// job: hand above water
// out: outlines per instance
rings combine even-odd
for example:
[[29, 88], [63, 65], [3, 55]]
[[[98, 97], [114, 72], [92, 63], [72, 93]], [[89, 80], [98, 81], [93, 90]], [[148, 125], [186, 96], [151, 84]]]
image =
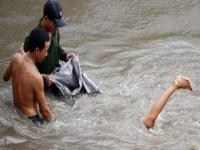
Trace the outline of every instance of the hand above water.
[[72, 52], [68, 53], [67, 53], [66, 57], [67, 59], [74, 58], [77, 56]]

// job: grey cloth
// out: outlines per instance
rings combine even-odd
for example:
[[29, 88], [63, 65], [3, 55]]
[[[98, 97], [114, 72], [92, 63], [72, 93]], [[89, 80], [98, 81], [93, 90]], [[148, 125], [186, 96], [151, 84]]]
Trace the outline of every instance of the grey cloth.
[[60, 91], [62, 95], [71, 98], [81, 92], [81, 90], [86, 91], [86, 93], [90, 94], [101, 93], [101, 92], [97, 86], [88, 78], [86, 74], [82, 73], [79, 60], [77, 56], [74, 58], [70, 59], [64, 64], [59, 68], [56, 69], [52, 74], [55, 80], [55, 84], [56, 86]]

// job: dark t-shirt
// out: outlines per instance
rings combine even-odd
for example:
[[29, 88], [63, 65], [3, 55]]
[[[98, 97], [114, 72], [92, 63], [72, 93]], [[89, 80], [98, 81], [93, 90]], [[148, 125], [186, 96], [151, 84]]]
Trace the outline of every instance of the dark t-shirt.
[[[55, 33], [52, 33], [51, 40], [50, 49], [49, 47], [48, 54], [42, 62], [37, 64], [38, 65], [36, 65], [38, 69], [41, 74], [48, 74], [52, 73], [52, 72], [55, 68], [56, 67], [60, 67], [59, 60], [66, 61], [67, 61], [66, 54], [66, 52], [61, 48], [59, 44], [60, 36], [58, 29]], [[28, 39], [29, 37], [27, 36], [24, 43], [24, 48], [25, 52], [27, 52], [29, 48], [28, 43]]]

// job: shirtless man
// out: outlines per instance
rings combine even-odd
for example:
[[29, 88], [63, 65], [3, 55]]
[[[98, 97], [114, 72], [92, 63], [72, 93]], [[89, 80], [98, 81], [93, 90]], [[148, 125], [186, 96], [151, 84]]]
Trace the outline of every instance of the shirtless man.
[[[43, 80], [43, 79], [41, 75], [38, 71], [35, 65], [37, 63], [42, 61], [45, 57], [47, 55], [48, 49], [50, 45], [50, 38], [47, 32], [46, 33], [43, 29], [36, 27], [38, 28], [35, 28], [31, 31], [29, 41], [28, 41], [30, 46], [28, 51], [24, 56], [20, 53], [16, 53], [11, 60], [10, 63], [4, 72], [3, 76], [3, 80], [8, 81], [12, 76], [12, 86], [14, 105], [26, 116], [35, 123], [43, 124], [44, 120], [49, 121], [51, 120], [53, 116], [46, 102], [43, 87], [44, 89]], [[39, 112], [40, 112], [43, 117], [40, 117]]]
[[146, 128], [148, 129], [154, 127], [155, 122], [158, 116], [161, 112], [166, 104], [170, 97], [176, 90], [181, 89], [188, 89], [192, 91], [192, 85], [189, 79], [189, 78], [182, 76], [178, 75], [176, 78], [161, 96], [153, 105], [148, 114], [148, 115], [143, 118], [143, 122]]

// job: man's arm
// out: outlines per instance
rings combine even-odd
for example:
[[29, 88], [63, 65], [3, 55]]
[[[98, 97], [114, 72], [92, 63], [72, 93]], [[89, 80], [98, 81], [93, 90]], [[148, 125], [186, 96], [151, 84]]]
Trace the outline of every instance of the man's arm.
[[75, 54], [71, 52], [69, 53], [68, 53], [61, 47], [60, 46], [60, 37], [59, 30], [57, 30], [57, 32], [58, 40], [57, 38], [59, 45], [58, 51], [59, 53], [59, 59], [66, 62], [67, 61], [71, 58], [74, 58], [75, 56]]
[[59, 59], [66, 62], [67, 61], [68, 61], [67, 57], [65, 56], [67, 56], [67, 52], [65, 52], [65, 50], [60, 47], [60, 34], [58, 29], [55, 34], [57, 38], [58, 39], [56, 39], [58, 43], [58, 47], [57, 51], [58, 49]]
[[179, 89], [188, 89], [192, 91], [192, 84], [189, 79], [190, 78], [186, 78], [188, 77], [178, 75], [174, 81], [172, 83], [164, 92], [158, 100], [156, 100], [156, 101], [151, 108], [148, 114], [143, 118], [143, 122], [146, 127], [148, 129], [153, 127], [158, 116], [161, 112], [165, 106], [169, 99], [171, 95]]
[[53, 118], [53, 115], [50, 110], [46, 102], [44, 92], [44, 86], [42, 77], [40, 75], [40, 78], [39, 76], [34, 84], [35, 85], [34, 88], [34, 94], [37, 104], [38, 102], [39, 110], [40, 112], [45, 119], [49, 121]]
[[3, 79], [4, 81], [8, 81], [10, 79], [11, 75], [11, 65], [12, 67], [11, 63], [11, 61], [5, 70], [3, 74]]
[[68, 53], [64, 51], [66, 50], [63, 50], [59, 45], [59, 59], [66, 62], [67, 60], [68, 62], [67, 54]]
[[60, 47], [59, 46], [60, 51], [59, 52], [59, 59], [66, 62], [67, 61], [71, 58], [75, 58], [76, 55], [72, 52], [66, 53], [68, 52], [66, 52]]

